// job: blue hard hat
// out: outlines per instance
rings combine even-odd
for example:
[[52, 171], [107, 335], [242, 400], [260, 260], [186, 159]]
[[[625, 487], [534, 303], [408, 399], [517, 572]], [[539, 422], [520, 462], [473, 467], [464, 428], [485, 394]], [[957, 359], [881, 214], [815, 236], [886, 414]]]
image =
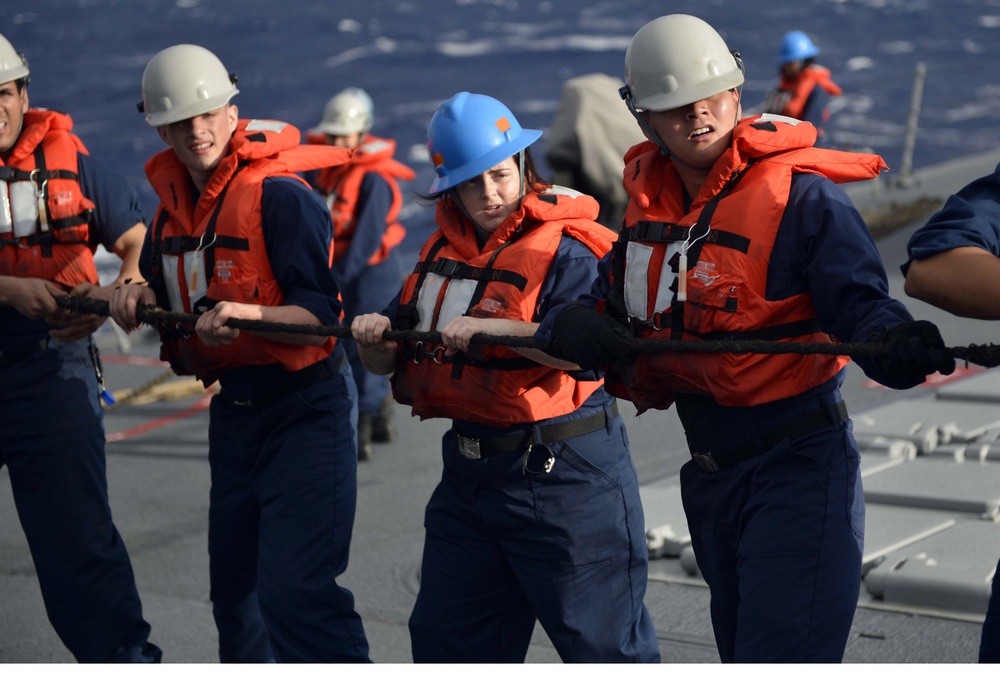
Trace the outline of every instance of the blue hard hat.
[[510, 110], [498, 100], [488, 96], [462, 91], [439, 105], [428, 127], [427, 149], [437, 175], [431, 184], [430, 193], [435, 194], [447, 190], [484, 172], [526, 148], [541, 136], [541, 131], [522, 128]]
[[819, 50], [805, 33], [800, 31], [790, 31], [784, 36], [779, 53], [779, 65], [791, 62], [804, 60], [819, 55]]

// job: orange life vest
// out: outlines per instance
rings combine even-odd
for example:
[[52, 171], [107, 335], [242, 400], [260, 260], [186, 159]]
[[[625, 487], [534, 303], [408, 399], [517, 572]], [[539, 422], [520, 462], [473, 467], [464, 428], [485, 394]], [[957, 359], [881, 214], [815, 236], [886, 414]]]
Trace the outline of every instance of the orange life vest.
[[82, 141], [70, 131], [74, 125], [68, 115], [51, 110], [31, 109], [24, 114], [22, 130], [6, 161], [0, 161], [0, 275], [40, 278], [56, 282], [70, 289], [83, 282], [98, 284], [98, 275], [89, 241], [89, 224], [95, 205], [83, 195], [79, 179], [78, 153], [88, 153]]
[[[396, 141], [368, 135], [363, 143], [356, 148], [350, 162], [320, 170], [316, 175], [315, 184], [324, 196], [331, 211], [334, 228], [334, 242], [331, 257], [331, 263], [341, 258], [348, 250], [356, 229], [355, 212], [362, 182], [366, 174], [373, 172], [385, 179], [392, 192], [392, 204], [386, 216], [386, 225], [380, 248], [367, 260], [370, 266], [384, 261], [390, 251], [402, 242], [406, 233], [405, 227], [397, 220], [403, 203], [398, 181], [412, 181], [416, 175], [412, 169], [393, 158], [396, 147]], [[314, 144], [326, 144], [325, 135], [307, 135], [307, 140]]]
[[[607, 311], [630, 320], [642, 338], [690, 341], [740, 339], [828, 343], [834, 341], [820, 330], [809, 293], [771, 302], [765, 298], [769, 259], [787, 203], [793, 173], [816, 173], [839, 183], [872, 178], [887, 167], [879, 156], [812, 148], [816, 128], [760, 118], [744, 120], [734, 130], [733, 144], [716, 163], [688, 209], [684, 209], [681, 179], [673, 165], [649, 141], [632, 148], [626, 156], [625, 186], [630, 198], [623, 229], [613, 251], [611, 292]], [[849, 360], [845, 357], [818, 355], [661, 352], [641, 355], [635, 362], [613, 366], [606, 374], [607, 391], [633, 401], [640, 412], [649, 408], [668, 408], [674, 393], [708, 395], [724, 406], [752, 406], [796, 395], [830, 380]], [[679, 302], [679, 277], [686, 252], [686, 301]]]
[[[510, 216], [479, 250], [474, 227], [449, 198], [437, 202], [438, 231], [425, 243], [416, 267], [404, 285], [396, 328], [405, 330], [436, 331], [458, 316], [512, 319], [531, 322], [537, 320], [540, 290], [555, 257], [563, 234], [583, 242], [598, 258], [609, 250], [615, 234], [593, 221], [600, 209], [594, 198], [556, 187], [542, 193], [530, 193], [523, 198], [520, 211]], [[496, 426], [535, 422], [573, 412], [601, 385], [600, 381], [579, 382], [565, 371], [541, 365], [506, 347], [474, 344], [467, 353], [445, 358], [443, 344], [401, 342], [397, 369], [391, 381], [397, 401], [412, 405], [413, 414], [421, 418], [444, 417]]]
[[[777, 106], [772, 112], [794, 118], [801, 118], [807, 102], [815, 87], [822, 87], [830, 96], [837, 96], [842, 94], [842, 89], [832, 81], [830, 69], [817, 65], [810, 65], [792, 77], [781, 75], [778, 91], [781, 97]], [[829, 115], [828, 111], [824, 113], [824, 123]]]
[[[297, 128], [282, 122], [266, 120], [241, 120], [230, 143], [228, 154], [222, 158], [196, 204], [192, 202], [190, 173], [170, 148], [152, 157], [145, 166], [147, 177], [161, 201], [151, 234], [153, 250], [154, 281], [163, 288], [172, 310], [189, 313], [204, 311], [195, 304], [204, 299], [279, 307], [285, 299], [269, 262], [264, 240], [262, 213], [263, 180], [278, 176], [295, 178], [311, 190], [295, 173], [344, 162], [351, 153], [344, 148], [299, 146], [300, 134]], [[184, 332], [164, 327], [161, 357], [169, 361], [177, 374], [194, 374], [207, 384], [215, 380], [220, 370], [243, 366], [279, 363], [288, 371], [297, 371], [322, 359], [331, 352], [335, 342], [331, 337], [321, 346], [298, 346], [269, 340], [250, 332], [242, 332], [232, 344], [214, 347], [203, 344], [189, 328]]]

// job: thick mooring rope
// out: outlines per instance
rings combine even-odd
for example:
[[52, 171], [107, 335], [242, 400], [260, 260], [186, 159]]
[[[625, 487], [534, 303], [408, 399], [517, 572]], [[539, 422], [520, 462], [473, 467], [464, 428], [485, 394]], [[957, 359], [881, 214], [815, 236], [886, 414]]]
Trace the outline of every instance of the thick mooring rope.
[[[753, 340], [685, 341], [663, 340], [649, 340], [634, 338], [625, 342], [635, 353], [656, 353], [661, 352], [694, 353], [823, 354], [852, 357], [877, 357], [887, 354], [886, 345], [879, 343], [808, 343]], [[290, 324], [229, 318], [225, 326], [242, 330], [350, 338], [350, 327]], [[972, 345], [946, 348], [947, 353], [957, 360], [989, 368], [1000, 366], [1000, 345]], [[136, 315], [138, 322], [149, 324], [171, 324], [194, 325], [200, 315], [169, 311], [151, 305], [138, 307]], [[109, 316], [108, 302], [73, 296], [66, 296], [56, 299], [60, 306], [78, 313], [87, 313]], [[523, 348], [542, 349], [533, 337], [506, 336], [478, 334], [472, 337], [471, 343]], [[386, 339], [396, 341], [421, 341], [438, 344], [441, 340], [440, 332], [427, 332], [390, 330], [383, 334]]]

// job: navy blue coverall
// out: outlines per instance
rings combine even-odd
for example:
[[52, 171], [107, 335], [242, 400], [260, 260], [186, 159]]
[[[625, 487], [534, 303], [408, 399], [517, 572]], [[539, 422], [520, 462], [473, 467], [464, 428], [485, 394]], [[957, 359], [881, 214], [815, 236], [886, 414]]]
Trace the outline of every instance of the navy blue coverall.
[[[681, 470], [682, 497], [698, 565], [711, 589], [711, 613], [719, 654], [723, 662], [841, 662], [859, 596], [864, 537], [864, 507], [859, 452], [850, 421], [839, 407], [844, 371], [824, 384], [797, 396], [753, 407], [723, 407], [707, 396], [675, 394], [675, 404], [692, 451], [726, 450], [749, 445], [757, 454], [722, 471], [706, 471], [690, 460]], [[770, 259], [765, 297], [776, 301], [809, 291], [821, 329], [845, 342], [867, 342], [883, 329], [913, 320], [903, 304], [890, 297], [884, 266], [866, 225], [843, 190], [824, 176], [796, 173]], [[764, 434], [799, 416], [824, 417], [827, 425], [771, 444]], [[610, 257], [604, 257], [591, 293], [582, 302], [592, 305], [608, 297]], [[869, 358], [856, 360], [869, 376], [892, 388], [912, 386], [892, 383]], [[545, 345], [553, 341], [555, 312], [548, 313], [535, 335]]]
[[[356, 391], [344, 353], [338, 346], [327, 360], [330, 376], [263, 406], [251, 404], [279, 391], [290, 375], [278, 364], [232, 368], [218, 377], [221, 390], [210, 405], [209, 454], [212, 482], [209, 515], [210, 595], [219, 636], [221, 662], [368, 662], [368, 645], [352, 593], [335, 582], [347, 567], [357, 498]], [[310, 311], [325, 325], [337, 325], [340, 312], [337, 287], [326, 260], [332, 228], [328, 209], [319, 197], [295, 179], [271, 177], [263, 182], [262, 210], [265, 247], [287, 305], [298, 305]], [[148, 276], [151, 251], [148, 239], [143, 252], [143, 271]]]
[[[104, 426], [96, 357], [91, 338], [63, 343], [48, 337], [49, 325], [41, 320], [30, 320], [10, 307], [0, 307], [0, 420], [4, 421], [0, 447], [0, 464], [8, 468], [15, 505], [32, 554], [48, 616], [60, 639], [79, 662], [159, 662], [162, 651], [148, 640], [150, 627], [143, 617], [130, 559], [112, 518], [107, 487]], [[136, 194], [121, 176], [89, 155], [78, 154], [82, 192], [97, 205], [89, 229], [91, 244], [109, 249], [128, 230], [145, 219]]]
[[[650, 616], [643, 601], [647, 583], [648, 553], [638, 482], [622, 417], [611, 411], [614, 399], [600, 388], [575, 412], [531, 425], [503, 429], [457, 420], [442, 439], [443, 474], [425, 510], [425, 536], [420, 589], [409, 623], [414, 662], [524, 662], [537, 619], [562, 659], [567, 662], [660, 662], [660, 652]], [[460, 454], [456, 434], [486, 440], [607, 412], [605, 426], [595, 431], [548, 444], [555, 462], [549, 474], [542, 471], [545, 446], [471, 460]], [[581, 243], [564, 235], [539, 297], [540, 315], [551, 306], [575, 299], [589, 289], [598, 261]], [[581, 373], [580, 379], [594, 379], [594, 373]], [[385, 313], [394, 319], [394, 308]]]

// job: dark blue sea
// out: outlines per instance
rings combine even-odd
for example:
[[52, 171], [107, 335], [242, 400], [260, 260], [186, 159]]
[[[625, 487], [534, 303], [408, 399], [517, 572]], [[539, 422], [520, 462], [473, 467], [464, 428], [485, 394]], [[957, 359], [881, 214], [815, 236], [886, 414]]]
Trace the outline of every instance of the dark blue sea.
[[[142, 163], [163, 145], [136, 110], [144, 66], [157, 51], [175, 43], [196, 43], [212, 49], [239, 78], [237, 103], [242, 117], [278, 118], [306, 129], [317, 123], [326, 100], [345, 85], [363, 86], [375, 100], [375, 134], [397, 138], [401, 157], [419, 172], [407, 195], [426, 190], [432, 174], [424, 149], [426, 127], [437, 104], [460, 90], [490, 94], [508, 104], [524, 126], [545, 129], [552, 123], [565, 79], [597, 71], [621, 77], [625, 50], [636, 29], [663, 13], [690, 13], [709, 21], [744, 58], [748, 69], [743, 103], [753, 107], [775, 83], [777, 46], [786, 30], [806, 30], [821, 49], [820, 62], [829, 67], [846, 94], [837, 100], [831, 131], [835, 146], [874, 149], [896, 170], [901, 162], [917, 63], [927, 66], [913, 164], [914, 169], [1000, 146], [1000, 0], [365, 0], [1, 0], [0, 31], [28, 56], [32, 73], [31, 104], [70, 112], [89, 150], [129, 177], [152, 212], [154, 200], [145, 182]], [[432, 219], [429, 209], [411, 200], [406, 212], [410, 251], [425, 238]], [[544, 136], [534, 150], [544, 157]]]

